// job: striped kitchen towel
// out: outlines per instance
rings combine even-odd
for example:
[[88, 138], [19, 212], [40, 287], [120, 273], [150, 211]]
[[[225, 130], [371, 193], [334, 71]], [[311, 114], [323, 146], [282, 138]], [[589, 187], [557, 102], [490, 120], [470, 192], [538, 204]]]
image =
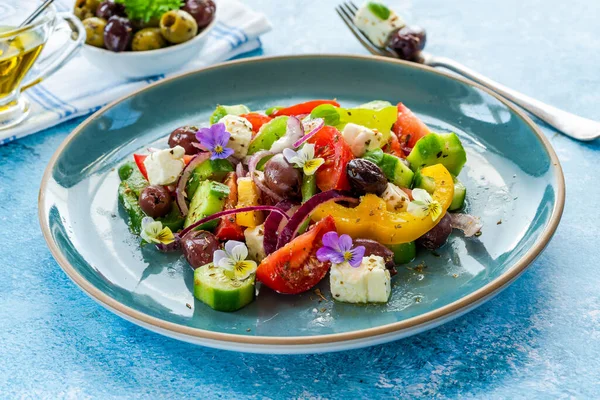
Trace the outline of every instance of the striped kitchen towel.
[[[0, 131], [0, 145], [37, 132], [74, 118], [92, 113], [107, 103], [165, 77], [160, 76], [142, 80], [130, 81], [114, 77], [92, 66], [80, 53], [50, 78], [25, 92], [32, 104], [31, 113], [27, 120], [15, 127]], [[264, 15], [252, 10], [237, 0], [217, 0], [218, 14], [218, 22], [209, 34], [209, 39], [196, 59], [187, 64], [173, 74], [179, 73], [223, 61], [260, 48], [261, 44], [259, 36], [271, 29], [271, 25]], [[71, 10], [75, 0], [57, 0], [55, 3], [59, 11]]]

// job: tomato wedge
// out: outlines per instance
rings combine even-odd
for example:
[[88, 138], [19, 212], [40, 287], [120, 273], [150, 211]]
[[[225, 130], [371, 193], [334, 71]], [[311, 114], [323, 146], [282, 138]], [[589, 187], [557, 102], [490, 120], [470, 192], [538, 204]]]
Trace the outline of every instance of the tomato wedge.
[[407, 107], [402, 103], [398, 103], [397, 107], [398, 109], [398, 117], [396, 122], [393, 127], [393, 132], [397, 135], [401, 147], [404, 148], [412, 149], [419, 139], [431, 132], [429, 128]]
[[307, 141], [315, 145], [315, 157], [321, 157], [326, 161], [315, 173], [317, 186], [321, 191], [325, 191], [333, 189], [344, 190], [349, 190], [350, 187], [346, 173], [346, 166], [350, 160], [354, 158], [351, 148], [345, 141], [340, 133], [335, 127], [329, 126], [324, 126], [312, 137]]
[[249, 113], [245, 114], [239, 115], [244, 118], [245, 118], [252, 124], [253, 136], [259, 131], [262, 126], [263, 125], [271, 121], [273, 119], [270, 117], [262, 114], [256, 113]]
[[[244, 231], [242, 227], [236, 223], [236, 219], [235, 215], [231, 215], [222, 217], [214, 232], [216, 237], [221, 241], [234, 240], [242, 241], [245, 239], [244, 235]], [[235, 208], [237, 204], [238, 193], [237, 188], [237, 176], [235, 172], [231, 172], [227, 176], [224, 182], [229, 188], [229, 195], [224, 204], [224, 210], [227, 210]]]
[[399, 141], [396, 135], [392, 134], [388, 143], [383, 147], [383, 151], [390, 154], [397, 156], [397, 157], [406, 158], [406, 154], [401, 146]]
[[134, 154], [133, 156], [136, 164], [139, 170], [144, 177], [148, 180], [148, 177], [146, 168], [144, 164], [144, 161], [147, 157], [147, 155]]
[[307, 232], [299, 236], [283, 247], [271, 254], [260, 263], [256, 272], [256, 278], [271, 289], [284, 294], [297, 294], [309, 290], [325, 277], [330, 267], [330, 262], [322, 263], [316, 257], [316, 252], [322, 245], [322, 238], [325, 233], [335, 230], [335, 224], [332, 217], [328, 216], [317, 223]]
[[309, 101], [284, 108], [279, 109], [274, 111], [271, 115], [271, 117], [282, 116], [282, 115], [291, 116], [296, 116], [304, 114], [310, 114], [315, 107], [325, 104], [329, 104], [339, 108], [340, 104], [334, 100], [313, 100]]

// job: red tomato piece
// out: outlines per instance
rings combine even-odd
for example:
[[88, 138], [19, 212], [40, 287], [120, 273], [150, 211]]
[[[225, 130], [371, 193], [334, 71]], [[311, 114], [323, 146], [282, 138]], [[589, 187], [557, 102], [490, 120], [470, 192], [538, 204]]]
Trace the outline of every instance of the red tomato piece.
[[340, 133], [335, 127], [329, 126], [324, 126], [312, 137], [307, 141], [315, 145], [315, 157], [321, 157], [326, 161], [315, 173], [317, 186], [321, 191], [325, 191], [333, 189], [344, 190], [349, 190], [350, 188], [346, 172], [346, 166], [350, 160], [354, 158], [351, 148], [345, 141]]
[[270, 288], [280, 293], [289, 294], [297, 294], [309, 290], [325, 277], [330, 267], [330, 262], [323, 263], [316, 258], [316, 252], [322, 245], [322, 238], [325, 233], [335, 230], [335, 223], [332, 217], [328, 216], [317, 223], [307, 232], [297, 237], [283, 247], [271, 254], [260, 263], [256, 272], [256, 278]]
[[402, 148], [412, 149], [419, 139], [431, 132], [429, 128], [408, 108], [400, 102], [397, 106], [398, 110], [398, 118], [393, 127], [394, 132], [398, 138]]
[[270, 116], [273, 117], [285, 115], [290, 116], [296, 116], [304, 114], [310, 114], [314, 108], [320, 105], [326, 104], [330, 104], [336, 107], [340, 107], [340, 104], [334, 100], [312, 100], [274, 111]]
[[146, 179], [147, 181], [148, 177], [146, 168], [144, 164], [144, 161], [147, 157], [147, 155], [134, 154], [134, 160], [138, 168], [141, 173]]
[[394, 155], [398, 157], [405, 158], [407, 154], [404, 152], [396, 135], [392, 134], [388, 143], [383, 147], [383, 151], [390, 154]]
[[244, 118], [245, 118], [252, 124], [253, 136], [259, 131], [262, 126], [263, 125], [271, 121], [273, 119], [270, 117], [262, 114], [256, 113], [247, 113], [249, 114], [245, 114], [239, 115]]

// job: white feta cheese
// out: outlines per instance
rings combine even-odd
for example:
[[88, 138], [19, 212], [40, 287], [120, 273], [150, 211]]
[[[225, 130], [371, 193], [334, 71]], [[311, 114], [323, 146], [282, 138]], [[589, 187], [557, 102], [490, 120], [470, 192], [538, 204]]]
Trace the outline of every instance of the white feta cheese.
[[354, 303], [381, 302], [387, 302], [391, 292], [391, 279], [389, 271], [385, 267], [383, 257], [372, 255], [364, 258], [358, 268], [353, 268], [347, 263], [340, 264], [332, 266], [330, 272], [330, 282], [331, 292], [335, 300], [343, 302]]
[[263, 260], [266, 256], [264, 248], [264, 223], [253, 228], [247, 228], [244, 233], [246, 244], [248, 248], [249, 257], [253, 260], [259, 263]]
[[252, 124], [245, 118], [234, 115], [227, 115], [219, 120], [219, 123], [224, 123], [227, 130], [231, 135], [227, 146], [234, 150], [234, 156], [239, 159], [243, 159], [247, 155], [249, 146], [252, 136]]
[[168, 185], [176, 182], [178, 178], [185, 166], [183, 159], [185, 152], [184, 148], [180, 146], [176, 146], [173, 148], [154, 151], [144, 160], [144, 166], [146, 167], [148, 178], [150, 185]]
[[392, 183], [388, 182], [386, 190], [382, 193], [381, 197], [386, 203], [388, 211], [400, 212], [406, 210], [410, 201], [409, 196], [400, 188]]
[[352, 123], [348, 123], [344, 128], [342, 132], [343, 137], [350, 147], [355, 157], [361, 157], [368, 151], [377, 149], [382, 147], [384, 141], [381, 133], [376, 130], [373, 130], [363, 126]]
[[373, 12], [370, 6], [371, 2], [366, 2], [358, 11], [355, 16], [354, 21], [355, 25], [375, 44], [380, 47], [385, 47], [390, 36], [393, 33], [397, 30], [405, 26], [405, 24], [401, 17], [396, 14], [393, 10], [389, 10], [384, 5], [382, 9], [387, 9], [386, 11], [389, 11], [389, 15], [386, 20], [381, 18]]

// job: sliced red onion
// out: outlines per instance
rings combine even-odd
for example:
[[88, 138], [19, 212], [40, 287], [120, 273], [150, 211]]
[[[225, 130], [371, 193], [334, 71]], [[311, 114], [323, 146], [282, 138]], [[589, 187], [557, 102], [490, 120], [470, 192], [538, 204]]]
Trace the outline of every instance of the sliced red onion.
[[246, 174], [244, 166], [242, 162], [239, 162], [236, 166], [236, 173], [237, 177], [245, 177], [245, 173]]
[[179, 237], [184, 237], [187, 233], [199, 226], [205, 223], [225, 216], [244, 212], [261, 211], [266, 211], [273, 212], [281, 214], [284, 218], [289, 219], [286, 213], [282, 210], [274, 206], [249, 206], [236, 209], [225, 210], [211, 215], [204, 218], [198, 221], [184, 229], [179, 233]]
[[197, 142], [192, 142], [191, 145], [196, 148], [200, 149], [200, 150], [205, 152], [209, 152], [209, 149], [201, 144]]
[[274, 142], [270, 149], [273, 154], [280, 153], [286, 148], [291, 148], [297, 141], [301, 140], [304, 135], [304, 129], [302, 124], [300, 120], [294, 116], [290, 116], [287, 121], [286, 131], [285, 135]]
[[174, 235], [174, 241], [169, 244], [164, 244], [160, 243], [155, 245], [157, 249], [161, 252], [172, 252], [181, 250], [181, 246], [180, 237], [176, 232]]
[[267, 156], [275, 154], [269, 151], [259, 151], [251, 157], [248, 163], [249, 173], [256, 186], [263, 192], [277, 202], [284, 200], [284, 198], [273, 191], [264, 183], [263, 179], [263, 175], [261, 171], [257, 171], [256, 168], [261, 159]]
[[[273, 253], [277, 248], [278, 237], [277, 239], [279, 225], [283, 219], [283, 215], [276, 213], [270, 213], [266, 219], [264, 225], [264, 237], [263, 242], [264, 248], [266, 255]], [[276, 208], [277, 207], [284, 211], [287, 211], [295, 205], [290, 200], [284, 200], [276, 204]]]
[[186, 216], [189, 210], [187, 204], [185, 200], [186, 194], [186, 186], [189, 179], [192, 174], [193, 170], [200, 164], [210, 158], [210, 153], [201, 153], [195, 156], [184, 169], [181, 174], [177, 183], [176, 192], [176, 202], [182, 216]]
[[286, 225], [279, 235], [277, 246], [278, 249], [284, 246], [295, 238], [300, 227], [303, 223], [318, 206], [330, 201], [342, 201], [355, 202], [359, 201], [343, 192], [335, 190], [329, 190], [329, 191], [318, 193], [302, 204]]
[[303, 144], [306, 141], [316, 134], [324, 125], [324, 119], [320, 118], [315, 118], [304, 122], [304, 131], [310, 131], [293, 144], [293, 147], [296, 148]]
[[471, 237], [478, 233], [481, 229], [483, 225], [482, 224], [479, 217], [476, 217], [468, 214], [464, 214], [448, 213], [448, 214], [452, 228], [462, 230], [464, 233], [465, 237]]

